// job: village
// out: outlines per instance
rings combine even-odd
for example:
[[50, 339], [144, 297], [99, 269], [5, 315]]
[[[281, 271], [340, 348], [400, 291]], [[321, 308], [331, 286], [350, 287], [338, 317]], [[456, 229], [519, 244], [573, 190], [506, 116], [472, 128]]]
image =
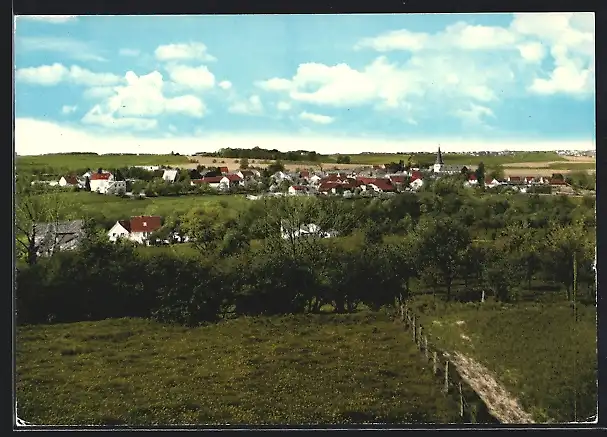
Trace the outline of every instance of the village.
[[[428, 168], [404, 168], [403, 163], [366, 166], [348, 170], [335, 170], [323, 171], [303, 170], [291, 172], [280, 170], [270, 174], [264, 169], [249, 168], [230, 171], [227, 166], [188, 171], [189, 183], [192, 187], [205, 187], [208, 191], [226, 195], [247, 193], [246, 200], [258, 200], [265, 197], [286, 196], [340, 196], [345, 198], [368, 197], [388, 197], [407, 192], [416, 192], [429, 182], [448, 176], [464, 175], [464, 187], [474, 188], [480, 186], [476, 173], [464, 165], [445, 165], [439, 147], [434, 165]], [[124, 239], [143, 245], [182, 243], [192, 241], [189, 236], [176, 234], [164, 239], [153, 238], [154, 234], [162, 228], [164, 218], [159, 216], [137, 216], [118, 220], [106, 233], [111, 242]], [[134, 198], [146, 198], [145, 192], [128, 191], [128, 186], [138, 181], [132, 178], [121, 179], [107, 170], [99, 169], [95, 172], [89, 171], [80, 176], [68, 175], [61, 177], [59, 181], [49, 181], [49, 185], [67, 188], [83, 189], [102, 195], [115, 195]], [[484, 188], [491, 190], [510, 190], [521, 193], [534, 192], [541, 186], [550, 193], [570, 194], [574, 192], [563, 179], [556, 175], [552, 177], [538, 176], [511, 176], [500, 179], [489, 177], [484, 178]], [[83, 232], [84, 221], [78, 220], [54, 224], [41, 224], [38, 232], [39, 256], [50, 255], [56, 250], [63, 250], [75, 247]], [[311, 235], [328, 238], [338, 235], [333, 231], [323, 231], [314, 223], [307, 224], [298, 229], [293, 229], [283, 222], [282, 237], [287, 238]], [[156, 172], [164, 184], [175, 184], [181, 169], [164, 166], [136, 166], [146, 172]], [[261, 182], [265, 175], [261, 172], [266, 173], [269, 184]]]

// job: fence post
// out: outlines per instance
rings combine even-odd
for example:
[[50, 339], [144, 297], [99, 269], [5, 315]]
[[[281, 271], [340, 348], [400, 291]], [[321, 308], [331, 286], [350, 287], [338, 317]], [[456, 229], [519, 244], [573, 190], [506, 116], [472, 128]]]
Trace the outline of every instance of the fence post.
[[422, 329], [423, 329], [421, 325], [418, 326], [417, 334], [416, 343], [418, 347], [418, 351], [419, 349], [421, 352], [422, 346]]
[[424, 347], [426, 360], [428, 360], [429, 359], [428, 344], [427, 336], [424, 336]]
[[412, 331], [413, 341], [416, 342], [416, 318], [417, 317], [413, 316], [412, 325]]
[[437, 373], [437, 353], [435, 350], [433, 353], [433, 374], [436, 375]]
[[445, 364], [445, 371], [444, 388], [443, 390], [445, 394], [448, 393], [449, 387], [449, 380], [448, 382], [449, 374], [449, 361], [446, 361]]
[[462, 384], [460, 380], [459, 385], [459, 389], [460, 407], [460, 415], [463, 419], [464, 415], [464, 400], [462, 390]]
[[401, 303], [400, 311], [401, 315], [401, 322], [404, 322], [405, 318], [404, 307]]

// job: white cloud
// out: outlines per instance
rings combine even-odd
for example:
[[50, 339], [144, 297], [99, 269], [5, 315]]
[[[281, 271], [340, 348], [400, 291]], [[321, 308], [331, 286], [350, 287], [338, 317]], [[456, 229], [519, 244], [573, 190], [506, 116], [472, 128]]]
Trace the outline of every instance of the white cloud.
[[16, 18], [23, 20], [43, 21], [45, 22], [58, 24], [77, 20], [77, 16], [73, 15], [21, 15]]
[[311, 121], [315, 123], [324, 124], [328, 124], [332, 123], [335, 119], [334, 118], [329, 116], [311, 113], [304, 111], [299, 116], [300, 119]]
[[157, 120], [137, 117], [115, 117], [113, 113], [105, 112], [100, 105], [96, 105], [83, 117], [82, 122], [86, 124], [96, 125], [108, 128], [122, 129], [122, 128], [138, 130], [150, 130], [156, 128], [157, 124]]
[[83, 118], [83, 122], [87, 123], [116, 128], [129, 127], [136, 129], [151, 129], [157, 125], [157, 121], [149, 117], [157, 117], [165, 113], [180, 114], [196, 118], [202, 118], [206, 110], [204, 103], [198, 97], [191, 95], [185, 95], [169, 98], [163, 94], [164, 82], [163, 75], [156, 71], [138, 77], [134, 72], [130, 71], [125, 74], [126, 85], [113, 87], [113, 94], [99, 104], [94, 106]]
[[215, 77], [206, 66], [192, 67], [181, 65], [168, 65], [166, 68], [172, 81], [177, 84], [183, 87], [201, 90], [213, 88], [215, 84]]
[[521, 57], [526, 61], [535, 63], [541, 61], [545, 56], [546, 52], [544, 46], [539, 42], [527, 42], [529, 43], [520, 44], [518, 47]]
[[459, 109], [455, 111], [455, 115], [463, 120], [468, 123], [473, 124], [482, 124], [484, 117], [489, 117], [494, 118], [495, 116], [493, 112], [490, 108], [472, 103], [469, 105], [469, 109]]
[[69, 114], [76, 111], [77, 107], [76, 105], [72, 106], [66, 105], [65, 104], [62, 108], [61, 112], [64, 114]]
[[378, 36], [370, 38], [364, 38], [355, 45], [355, 49], [370, 48], [380, 52], [385, 52], [397, 50], [403, 50], [415, 52], [422, 51], [442, 51], [450, 49], [473, 50], [481, 50], [505, 48], [509, 50], [519, 37], [506, 28], [468, 24], [464, 22], [458, 22], [447, 27], [443, 31], [433, 34], [414, 32], [405, 29], [387, 32]]
[[83, 61], [92, 61], [105, 62], [108, 60], [97, 54], [95, 49], [91, 44], [86, 42], [64, 37], [53, 37], [49, 36], [41, 37], [17, 37], [15, 39], [15, 44], [20, 50], [29, 51], [42, 51], [55, 52], [71, 58]]
[[225, 90], [228, 90], [232, 88], [232, 83], [229, 81], [225, 80], [218, 83], [219, 87]]
[[257, 82], [256, 85], [261, 88], [267, 91], [285, 91], [290, 89], [292, 85], [291, 81], [286, 79], [276, 78], [271, 79]]
[[277, 109], [280, 111], [288, 111], [291, 109], [292, 105], [288, 102], [287, 102], [282, 101], [277, 103]]
[[109, 97], [115, 93], [114, 88], [110, 86], [97, 86], [86, 89], [82, 95], [87, 99], [100, 99], [104, 98]]
[[51, 65], [45, 65], [37, 67], [30, 67], [17, 69], [15, 75], [16, 80], [31, 84], [35, 84], [45, 86], [51, 86], [59, 84], [61, 82], [67, 82], [87, 86], [100, 86], [116, 84], [122, 81], [120, 77], [110, 73], [95, 73], [78, 66], [71, 66], [69, 69], [60, 63], [55, 63]]
[[123, 48], [119, 50], [119, 54], [122, 56], [133, 57], [139, 56], [140, 52], [141, 51], [137, 49]]
[[263, 106], [260, 97], [257, 95], [252, 95], [248, 100], [240, 101], [233, 103], [228, 109], [229, 112], [237, 114], [258, 115], [263, 112]]
[[248, 149], [256, 146], [283, 151], [294, 150], [314, 150], [320, 153], [359, 153], [371, 150], [382, 153], [397, 153], [407, 150], [414, 152], [436, 152], [438, 144], [444, 152], [478, 151], [487, 150], [587, 150], [596, 148], [595, 140], [589, 139], [570, 141], [502, 140], [493, 138], [479, 139], [427, 138], [423, 139], [407, 137], [389, 139], [378, 137], [351, 137], [335, 135], [275, 135], [254, 133], [230, 134], [219, 134], [205, 133], [199, 129], [199, 136], [168, 138], [151, 138], [138, 136], [133, 133], [107, 133], [103, 135], [88, 132], [81, 128], [72, 128], [41, 120], [19, 118], [15, 119], [15, 150], [20, 155], [27, 155], [47, 153], [82, 152], [113, 153], [168, 153], [175, 151], [184, 154], [190, 154], [201, 151], [215, 151], [221, 148], [231, 147]]
[[165, 61], [188, 60], [211, 61], [215, 61], [216, 58], [207, 53], [207, 48], [203, 43], [189, 42], [191, 43], [170, 44], [158, 46], [155, 51], [155, 55], [158, 60]]

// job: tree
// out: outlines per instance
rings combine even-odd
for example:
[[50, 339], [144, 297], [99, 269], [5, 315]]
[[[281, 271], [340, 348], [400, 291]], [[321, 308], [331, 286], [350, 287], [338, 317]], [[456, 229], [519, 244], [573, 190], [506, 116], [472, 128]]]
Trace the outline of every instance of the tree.
[[493, 179], [500, 180], [504, 179], [504, 170], [502, 165], [496, 164], [489, 173], [490, 178]]
[[446, 288], [446, 300], [450, 300], [453, 281], [463, 267], [466, 258], [471, 244], [471, 237], [468, 229], [454, 219], [448, 217], [439, 219], [425, 218], [420, 221], [416, 230], [420, 244], [420, 259], [422, 268], [429, 268], [437, 272]]
[[28, 265], [33, 265], [37, 262], [38, 252], [42, 244], [47, 244], [46, 237], [56, 241], [56, 235], [49, 235], [43, 236], [38, 234], [38, 226], [43, 223], [54, 224], [55, 228], [60, 221], [68, 217], [67, 211], [71, 211], [70, 204], [61, 193], [45, 188], [40, 188], [31, 185], [29, 178], [20, 178], [16, 186], [15, 224], [17, 232], [16, 240], [24, 252]]
[[240, 169], [247, 169], [249, 167], [249, 163], [247, 158], [245, 157], [240, 159]]
[[269, 165], [268, 165], [267, 169], [267, 173], [271, 175], [280, 171], [284, 171], [286, 169], [285, 168], [282, 162], [277, 160]]
[[193, 208], [180, 217], [182, 231], [191, 238], [195, 246], [201, 251], [205, 252], [214, 251], [223, 237], [228, 224], [225, 217], [228, 213], [227, 209], [217, 202], [210, 202], [201, 207]]
[[475, 175], [477, 179], [479, 186], [484, 186], [485, 176], [485, 166], [483, 162], [481, 161], [475, 171]]
[[350, 164], [351, 160], [350, 156], [346, 155], [338, 155], [337, 159], [337, 163], [340, 164]]
[[90, 180], [89, 176], [86, 176], [85, 179], [85, 190], [90, 192], [91, 191], [91, 187]]

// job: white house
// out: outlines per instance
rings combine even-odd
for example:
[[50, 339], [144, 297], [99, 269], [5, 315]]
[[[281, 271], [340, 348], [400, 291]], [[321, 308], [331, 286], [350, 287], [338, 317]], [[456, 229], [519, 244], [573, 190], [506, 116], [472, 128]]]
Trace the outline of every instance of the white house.
[[122, 238], [141, 244], [148, 244], [148, 240], [151, 233], [161, 228], [162, 224], [162, 219], [158, 216], [140, 216], [136, 217], [133, 217], [129, 220], [118, 220], [108, 232], [108, 236], [110, 241], [114, 242]]
[[319, 184], [322, 178], [319, 176], [315, 174], [308, 178], [309, 183], [315, 185]]
[[421, 176], [420, 176], [415, 175], [411, 177], [409, 184], [410, 188], [415, 190], [419, 189], [423, 186], [424, 182]]
[[173, 183], [176, 179], [178, 174], [178, 170], [172, 169], [165, 169], [162, 177], [164, 181], [167, 181]]
[[307, 193], [307, 187], [299, 185], [293, 185], [289, 187], [288, 192], [291, 195], [303, 195]]
[[478, 186], [478, 182], [477, 178], [475, 174], [471, 174], [468, 176], [468, 180], [464, 182], [464, 185], [468, 187]]
[[90, 182], [90, 187], [92, 192], [98, 192], [104, 195], [111, 184], [114, 180], [114, 176], [109, 172], [104, 172], [100, 173], [96, 172], [91, 174], [89, 178]]
[[501, 184], [497, 179], [493, 178], [486, 178], [485, 181], [485, 186], [489, 188], [494, 188], [501, 185]]
[[313, 223], [305, 225], [303, 225], [298, 229], [289, 226], [288, 222], [283, 220], [281, 223], [281, 235], [283, 239], [297, 238], [304, 236], [314, 236], [322, 238], [329, 238], [337, 236], [339, 232], [333, 231], [322, 231], [319, 226]]
[[137, 165], [139, 166], [134, 166], [134, 168], [140, 168], [149, 171], [155, 171], [160, 169], [160, 166], [156, 166], [152, 165], [151, 166], [147, 166]]
[[260, 177], [261, 173], [258, 171], [254, 169], [249, 169], [245, 170], [240, 170], [234, 174], [238, 175], [240, 178], [244, 179], [248, 179], [256, 177]]
[[292, 180], [291, 176], [281, 171], [279, 171], [272, 175], [272, 177], [273, 179], [279, 182], [281, 181], [288, 180]]
[[219, 184], [219, 188], [225, 190], [239, 186], [244, 186], [244, 181], [241, 177], [236, 174], [226, 174], [220, 179]]
[[64, 176], [59, 180], [58, 185], [62, 187], [75, 186], [79, 185], [79, 183], [77, 177], [73, 175], [67, 175], [69, 176]]

